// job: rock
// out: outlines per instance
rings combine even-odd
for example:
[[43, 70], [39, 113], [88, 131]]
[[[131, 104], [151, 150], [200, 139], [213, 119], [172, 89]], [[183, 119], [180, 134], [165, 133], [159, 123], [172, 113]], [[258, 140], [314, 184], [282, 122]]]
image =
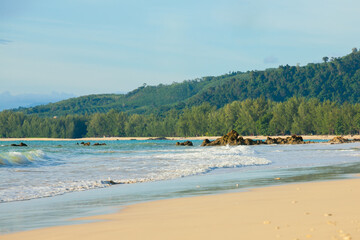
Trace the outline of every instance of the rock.
[[85, 146], [90, 146], [90, 142], [86, 142], [84, 143], [80, 143]]
[[201, 145], [202, 146], [206, 146], [211, 143], [209, 139], [204, 139]]
[[263, 144], [263, 142], [259, 140], [255, 141], [251, 139], [245, 139], [241, 136], [234, 130], [231, 130], [231, 131], [222, 137], [217, 139], [213, 141], [209, 141], [208, 139], [205, 139], [201, 145], [202, 146], [216, 146], [235, 145], [256, 145]]
[[222, 137], [217, 139], [213, 141], [209, 141], [208, 139], [205, 139], [201, 145], [202, 146], [217, 146], [232, 145], [240, 145], [244, 140], [235, 130], [231, 130], [231, 131]]
[[105, 181], [100, 181], [104, 184], [112, 185], [123, 184], [120, 182], [116, 182], [110, 179], [109, 179]]
[[257, 141], [253, 141], [252, 139], [244, 139], [244, 145], [253, 145], [257, 144]]
[[106, 143], [94, 143], [93, 146], [99, 146], [106, 145]]
[[202, 146], [214, 146], [235, 145], [251, 145], [272, 144], [305, 144], [302, 137], [301, 136], [293, 135], [289, 137], [283, 138], [279, 138], [281, 137], [275, 138], [267, 137], [266, 141], [264, 142], [260, 140], [245, 139], [241, 136], [234, 130], [232, 130], [227, 134], [222, 137], [217, 139], [213, 141], [209, 141], [208, 139], [205, 139], [201, 145]]
[[304, 142], [302, 137], [297, 135], [292, 135], [291, 137], [287, 137], [286, 140], [288, 144], [303, 144]]
[[328, 141], [331, 143], [345, 143], [350, 142], [350, 140], [339, 136], [335, 137], [332, 139]]
[[267, 144], [277, 144], [277, 140], [275, 138], [267, 137], [266, 141], [264, 142]]
[[267, 137], [266, 141], [264, 142], [267, 144], [304, 144], [303, 138], [301, 136], [293, 135], [291, 137], [281, 138], [282, 137], [275, 138]]
[[169, 140], [165, 137], [159, 137], [157, 138], [150, 138], [147, 140]]
[[186, 141], [184, 142], [177, 142], [176, 145], [181, 146], [193, 146], [193, 143], [190, 141]]
[[19, 144], [11, 144], [11, 146], [22, 147], [27, 147], [28, 145], [22, 142]]

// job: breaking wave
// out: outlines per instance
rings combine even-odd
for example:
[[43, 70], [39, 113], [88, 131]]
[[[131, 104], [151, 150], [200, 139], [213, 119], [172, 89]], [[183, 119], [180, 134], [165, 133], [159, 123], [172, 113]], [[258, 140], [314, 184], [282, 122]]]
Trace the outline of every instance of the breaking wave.
[[0, 166], [23, 166], [33, 164], [37, 162], [42, 162], [47, 160], [47, 157], [45, 153], [41, 150], [32, 150], [30, 151], [22, 152], [12, 151], [0, 153]]
[[[0, 189], [0, 202], [18, 201], [44, 197], [49, 197], [75, 191], [82, 191], [91, 189], [109, 187], [116, 184], [128, 184], [155, 181], [167, 180], [208, 173], [217, 169], [245, 167], [248, 166], [271, 164], [271, 161], [257, 156], [254, 148], [247, 146], [226, 146], [224, 147], [206, 147], [161, 149], [146, 151], [142, 149], [132, 154], [123, 154], [119, 151], [103, 153], [97, 152], [82, 159], [81, 156], [75, 154], [72, 158], [66, 160], [64, 165], [50, 166], [50, 168], [42, 168], [44, 165], [49, 166], [48, 162], [52, 162], [53, 159], [47, 156], [43, 151], [39, 150], [24, 152], [12, 152], [2, 153], [0, 156], [1, 165], [5, 166], [14, 167], [17, 174], [21, 174], [16, 170], [20, 166], [28, 166], [26, 176], [32, 178], [32, 182], [28, 184], [12, 185], [4, 189]], [[45, 171], [39, 175], [38, 170]]]

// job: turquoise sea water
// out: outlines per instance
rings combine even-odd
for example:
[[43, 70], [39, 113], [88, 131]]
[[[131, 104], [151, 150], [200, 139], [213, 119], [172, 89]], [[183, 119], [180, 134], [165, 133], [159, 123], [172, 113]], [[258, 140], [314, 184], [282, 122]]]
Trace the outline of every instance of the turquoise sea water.
[[279, 145], [200, 147], [201, 141], [194, 141], [194, 147], [175, 146], [175, 141], [163, 140], [134, 141], [103, 141], [108, 145], [102, 146], [78, 146], [76, 141], [28, 141], [28, 147], [10, 147], [11, 142], [0, 142], [0, 234], [49, 226], [78, 223], [67, 221], [73, 218], [115, 211], [119, 206], [160, 199], [201, 195], [244, 190], [249, 188], [288, 183], [343, 178], [348, 174], [360, 172], [360, 143], [342, 144], [330, 144], [324, 143], [300, 145]]

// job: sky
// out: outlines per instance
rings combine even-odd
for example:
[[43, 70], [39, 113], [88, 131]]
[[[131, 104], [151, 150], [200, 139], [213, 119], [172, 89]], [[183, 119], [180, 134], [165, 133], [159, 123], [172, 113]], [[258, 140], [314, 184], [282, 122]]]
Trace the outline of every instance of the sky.
[[91, 94], [128, 92], [144, 84], [150, 85], [167, 84], [209, 76], [217, 76], [233, 71], [263, 70], [281, 65], [305, 65], [310, 62], [320, 62], [324, 56], [335, 57], [346, 55], [355, 47], [360, 47], [360, 14], [360, 1], [351, 0], [248, 0], [190, 0], [175, 1], [171, 0], [51, 0], [0, 0], [0, 93], [50, 95], [54, 93], [66, 96], [70, 94], [78, 96]]

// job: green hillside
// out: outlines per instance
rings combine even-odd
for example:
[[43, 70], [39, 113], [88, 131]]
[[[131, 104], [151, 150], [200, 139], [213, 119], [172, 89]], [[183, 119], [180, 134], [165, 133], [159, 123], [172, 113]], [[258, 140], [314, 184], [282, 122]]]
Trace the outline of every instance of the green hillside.
[[20, 108], [16, 110], [28, 114], [34, 114], [47, 117], [52, 116], [61, 116], [71, 114], [84, 114], [103, 113], [113, 109], [120, 111], [125, 111], [131, 113], [148, 113], [156, 111], [166, 111], [173, 107], [181, 109], [185, 107], [188, 99], [199, 94], [205, 93], [208, 89], [216, 87], [232, 79], [230, 78], [235, 75], [240, 76], [247, 74], [241, 73], [237, 73], [230, 75], [225, 75], [218, 77], [205, 77], [201, 79], [186, 81], [169, 85], [148, 86], [144, 85], [126, 94], [104, 94], [83, 96], [45, 105], [42, 105], [30, 108]]
[[29, 108], [22, 108], [15, 110], [29, 114], [35, 114], [41, 116], [61, 116], [71, 114], [82, 114], [105, 113], [112, 109], [130, 113], [160, 113], [168, 111], [172, 108], [181, 109], [188, 107], [197, 106], [205, 102], [218, 108], [237, 100], [255, 99], [260, 97], [277, 102], [285, 101], [293, 97], [317, 98], [321, 101], [328, 100], [340, 103], [360, 103], [360, 52], [354, 49], [352, 53], [343, 57], [330, 59], [324, 58], [324, 62], [316, 64], [312, 63], [305, 66], [280, 66], [275, 69], [269, 69], [262, 71], [236, 72], [216, 77], [207, 77], [168, 85], [148, 86], [144, 85], [126, 94], [107, 94], [83, 96], [45, 105]]

